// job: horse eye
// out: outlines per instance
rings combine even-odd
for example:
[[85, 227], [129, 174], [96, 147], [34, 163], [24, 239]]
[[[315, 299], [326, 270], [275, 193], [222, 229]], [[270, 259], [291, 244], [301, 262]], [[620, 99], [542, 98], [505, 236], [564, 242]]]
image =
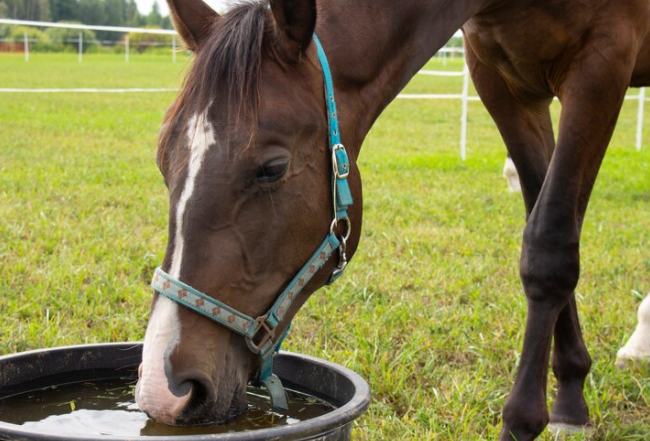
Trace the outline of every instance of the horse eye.
[[269, 183], [274, 182], [282, 178], [285, 174], [288, 169], [289, 162], [284, 158], [279, 158], [270, 161], [264, 164], [260, 169], [257, 175], [257, 179], [262, 183]]

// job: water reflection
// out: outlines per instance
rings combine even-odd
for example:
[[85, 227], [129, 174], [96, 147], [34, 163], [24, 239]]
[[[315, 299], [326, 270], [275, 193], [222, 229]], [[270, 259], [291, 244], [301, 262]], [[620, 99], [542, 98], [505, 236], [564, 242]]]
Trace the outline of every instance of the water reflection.
[[264, 393], [252, 388], [248, 389], [249, 410], [231, 422], [223, 425], [212, 425], [188, 427], [174, 427], [156, 423], [139, 410], [133, 398], [133, 379], [129, 378], [78, 383], [56, 386], [18, 395], [0, 400], [0, 420], [44, 431], [82, 435], [141, 436], [172, 436], [221, 433], [260, 429], [291, 424], [325, 414], [333, 409], [330, 405], [303, 394], [289, 391], [289, 411], [283, 414], [270, 410], [270, 401]]

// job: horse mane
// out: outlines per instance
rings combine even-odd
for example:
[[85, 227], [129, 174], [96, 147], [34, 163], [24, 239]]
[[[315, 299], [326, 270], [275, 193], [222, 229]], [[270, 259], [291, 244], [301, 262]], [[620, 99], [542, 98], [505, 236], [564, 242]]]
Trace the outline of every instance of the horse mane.
[[[158, 150], [159, 162], [175, 136], [184, 132], [184, 128], [177, 125], [184, 123], [184, 111], [203, 111], [213, 103], [219, 91], [225, 91], [225, 95], [220, 97], [218, 105], [227, 111], [228, 123], [240, 126], [243, 121], [253, 122], [258, 121], [260, 77], [265, 36], [271, 36], [271, 25], [266, 3], [256, 1], [240, 5], [214, 22], [210, 34], [196, 53], [194, 61], [185, 79], [179, 95], [165, 116], [161, 132]], [[249, 144], [253, 128], [248, 134]]]

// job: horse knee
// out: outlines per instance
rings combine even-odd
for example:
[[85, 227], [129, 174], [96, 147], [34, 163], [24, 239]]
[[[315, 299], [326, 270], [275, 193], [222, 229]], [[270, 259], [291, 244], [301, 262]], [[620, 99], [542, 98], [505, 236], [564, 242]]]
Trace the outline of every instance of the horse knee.
[[579, 239], [577, 233], [566, 233], [548, 228], [538, 228], [530, 221], [524, 232], [520, 269], [520, 274], [527, 297], [534, 302], [551, 303], [558, 306], [563, 306], [567, 302], [578, 283], [580, 269], [579, 262]]

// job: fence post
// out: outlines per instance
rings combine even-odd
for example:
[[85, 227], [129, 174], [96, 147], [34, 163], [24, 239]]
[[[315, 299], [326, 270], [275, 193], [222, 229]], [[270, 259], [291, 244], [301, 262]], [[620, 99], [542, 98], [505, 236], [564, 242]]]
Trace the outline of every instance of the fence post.
[[464, 61], [463, 66], [463, 81], [462, 100], [461, 123], [460, 146], [460, 152], [462, 161], [466, 160], [467, 129], [468, 100], [469, 80], [469, 72], [468, 67], [466, 61]]
[[125, 62], [128, 63], [129, 61], [129, 51], [130, 47], [129, 36], [127, 33], [125, 40]]
[[78, 60], [80, 64], [82, 61], [83, 42], [83, 33], [81, 32], [79, 32], [79, 35], [78, 44], [79, 49]]
[[173, 63], [176, 63], [176, 39], [175, 35], [172, 35], [172, 57]]
[[25, 61], [28, 62], [29, 60], [29, 39], [27, 33], [28, 32], [24, 32], [24, 45]]
[[645, 88], [639, 88], [639, 93], [638, 97], [639, 101], [638, 106], [637, 122], [636, 143], [636, 147], [637, 151], [641, 151], [642, 146], [643, 130], [644, 111], [645, 97]]

